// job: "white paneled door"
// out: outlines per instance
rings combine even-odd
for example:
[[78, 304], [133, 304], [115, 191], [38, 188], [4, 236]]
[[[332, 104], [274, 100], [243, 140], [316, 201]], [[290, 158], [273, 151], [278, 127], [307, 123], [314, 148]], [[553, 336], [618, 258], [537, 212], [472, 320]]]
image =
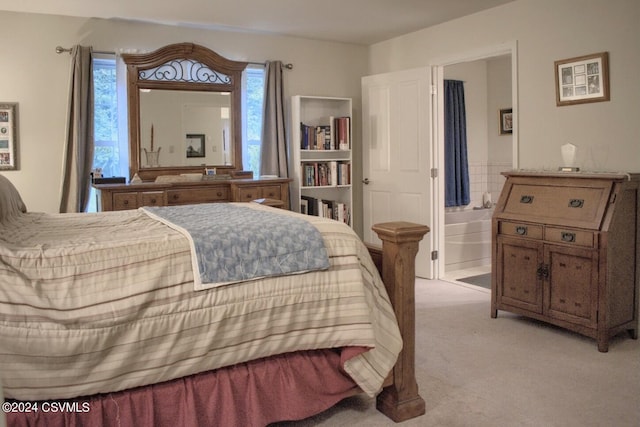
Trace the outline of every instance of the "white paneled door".
[[[392, 221], [408, 221], [427, 225], [432, 228], [432, 223], [431, 132], [431, 72], [429, 68], [415, 69], [364, 77], [362, 81], [363, 147], [363, 204], [364, 240], [369, 243], [381, 243], [370, 227], [376, 223]], [[434, 269], [431, 253], [433, 245], [430, 232], [421, 243], [416, 262], [416, 274], [421, 277], [432, 278]]]

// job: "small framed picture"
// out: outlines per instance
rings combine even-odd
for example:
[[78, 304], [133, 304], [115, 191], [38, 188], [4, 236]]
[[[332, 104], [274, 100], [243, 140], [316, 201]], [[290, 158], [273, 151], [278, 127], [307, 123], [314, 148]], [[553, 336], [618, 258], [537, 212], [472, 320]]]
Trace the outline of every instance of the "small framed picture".
[[18, 169], [17, 157], [18, 135], [18, 103], [0, 103], [0, 170], [14, 170]]
[[513, 134], [513, 117], [512, 108], [508, 108], [506, 109], [499, 109], [499, 134], [504, 135]]
[[216, 168], [205, 168], [205, 175], [210, 176], [216, 175]]
[[593, 102], [610, 101], [609, 87], [608, 52], [602, 52], [594, 54], [562, 60], [555, 61], [556, 101], [557, 106], [561, 106]]
[[205, 157], [205, 134], [186, 134], [186, 157], [189, 158]]

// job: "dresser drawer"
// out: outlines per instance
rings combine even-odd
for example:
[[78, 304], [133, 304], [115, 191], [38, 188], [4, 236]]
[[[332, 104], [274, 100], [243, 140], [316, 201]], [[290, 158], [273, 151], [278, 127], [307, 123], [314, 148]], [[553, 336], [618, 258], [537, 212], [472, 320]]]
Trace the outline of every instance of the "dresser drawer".
[[237, 201], [246, 202], [262, 198], [273, 199], [281, 199], [281, 185], [270, 185], [268, 186], [240, 186], [237, 191], [238, 199]]
[[251, 201], [257, 199], [262, 198], [262, 188], [258, 186], [242, 186], [238, 188], [237, 195], [238, 199], [235, 201], [246, 202]]
[[575, 230], [563, 228], [551, 227], [545, 227], [544, 233], [544, 237], [546, 241], [572, 244], [587, 247], [593, 247], [595, 242], [595, 237], [593, 232], [581, 230]]
[[279, 185], [273, 185], [269, 186], [262, 186], [261, 189], [261, 198], [274, 199], [281, 199], [281, 186]]
[[124, 192], [122, 193], [113, 193], [113, 210], [121, 210], [138, 209], [138, 192]]
[[164, 200], [165, 193], [162, 191], [157, 191], [153, 192], [143, 192], [139, 193], [140, 197], [140, 206], [163, 206], [166, 204]]
[[188, 204], [208, 203], [213, 202], [224, 202], [229, 200], [229, 192], [227, 187], [221, 186], [217, 187], [167, 190], [167, 204], [171, 205]]
[[543, 236], [543, 231], [541, 225], [513, 222], [504, 221], [500, 221], [498, 226], [499, 228], [499, 233], [503, 235], [516, 236], [531, 238], [540, 240]]

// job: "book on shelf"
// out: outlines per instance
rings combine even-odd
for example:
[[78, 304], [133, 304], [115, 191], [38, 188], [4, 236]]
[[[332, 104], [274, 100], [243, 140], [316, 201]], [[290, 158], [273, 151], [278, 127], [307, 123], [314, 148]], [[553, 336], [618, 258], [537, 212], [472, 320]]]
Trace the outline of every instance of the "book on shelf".
[[329, 124], [317, 125], [310, 125], [300, 122], [300, 149], [305, 150], [349, 150], [351, 147], [351, 118], [347, 116], [343, 117], [337, 117], [331, 116], [326, 120]]
[[339, 186], [351, 184], [350, 176], [351, 166], [349, 161], [328, 161], [326, 162], [301, 162], [301, 168], [302, 186], [306, 187], [325, 186]]
[[310, 215], [327, 218], [346, 223], [346, 224], [350, 225], [351, 219], [350, 209], [346, 203], [329, 199], [325, 199], [302, 195], [301, 198], [301, 212]]
[[336, 131], [335, 129], [336, 140], [335, 144], [336, 148], [340, 150], [349, 150], [351, 147], [350, 117], [339, 117], [335, 119], [335, 123]]

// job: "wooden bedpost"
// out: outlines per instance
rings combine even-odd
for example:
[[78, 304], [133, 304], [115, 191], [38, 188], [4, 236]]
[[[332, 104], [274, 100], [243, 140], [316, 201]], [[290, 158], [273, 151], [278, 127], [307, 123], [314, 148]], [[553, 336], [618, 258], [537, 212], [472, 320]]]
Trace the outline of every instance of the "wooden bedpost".
[[418, 251], [419, 243], [429, 230], [428, 226], [407, 222], [389, 222], [374, 225], [372, 229], [376, 232], [383, 243], [381, 260], [374, 255], [374, 261], [381, 262], [381, 274], [395, 312], [403, 339], [403, 347], [393, 370], [393, 381], [391, 385], [384, 388], [377, 398], [377, 409], [396, 422], [399, 422], [425, 414], [425, 402], [419, 394], [418, 387], [415, 376], [415, 258]]

